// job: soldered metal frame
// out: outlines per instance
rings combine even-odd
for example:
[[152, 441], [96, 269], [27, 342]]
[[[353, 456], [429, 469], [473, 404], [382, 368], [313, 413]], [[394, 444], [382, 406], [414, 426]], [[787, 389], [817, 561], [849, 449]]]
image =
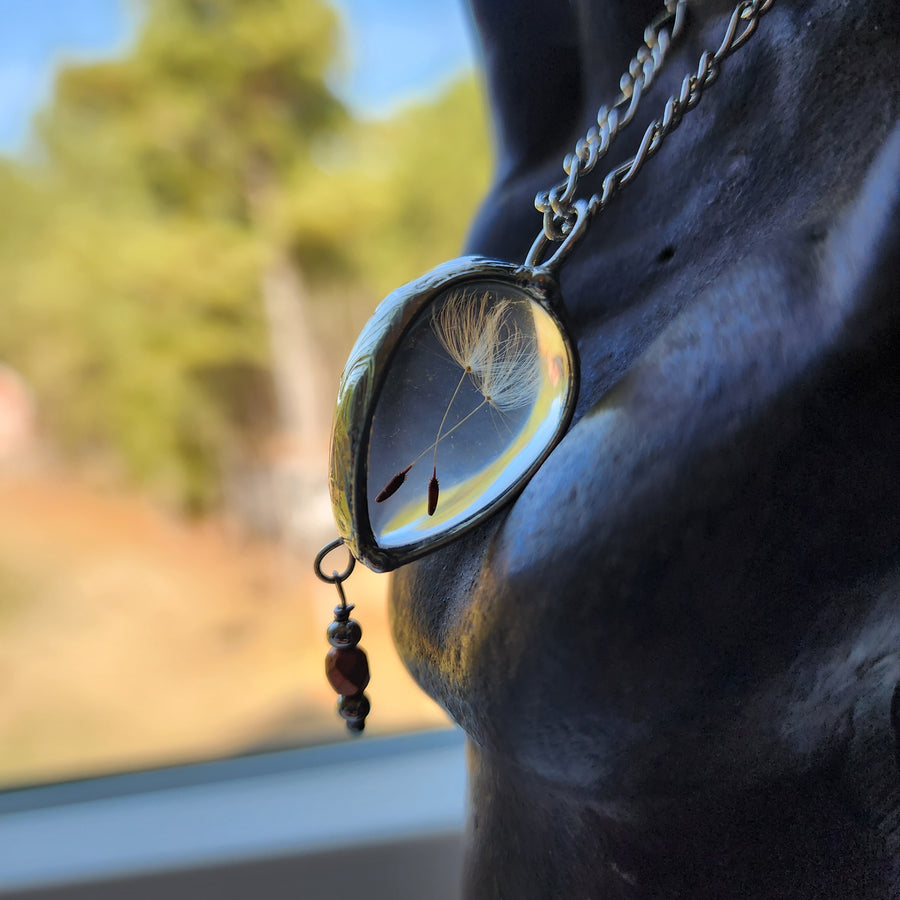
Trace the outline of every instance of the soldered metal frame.
[[[395, 290], [382, 301], [355, 343], [341, 378], [331, 442], [330, 493], [335, 521], [342, 540], [355, 558], [376, 572], [388, 572], [452, 542], [509, 503], [521, 491], [568, 429], [577, 399], [579, 387], [578, 356], [566, 326], [559, 287], [550, 264], [534, 266], [518, 265], [478, 256], [469, 256], [447, 262], [420, 278]], [[492, 502], [443, 531], [399, 547], [384, 548], [378, 545], [370, 522], [367, 493], [367, 463], [374, 413], [395, 353], [418, 319], [447, 289], [481, 282], [501, 282], [526, 295], [551, 317], [561, 333], [568, 358], [570, 377], [564, 410], [552, 439], [527, 470]]]

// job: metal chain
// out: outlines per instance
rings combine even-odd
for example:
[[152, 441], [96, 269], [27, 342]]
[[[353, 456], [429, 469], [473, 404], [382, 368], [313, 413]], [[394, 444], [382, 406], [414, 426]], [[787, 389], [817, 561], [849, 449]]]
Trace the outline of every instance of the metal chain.
[[[645, 131], [635, 155], [606, 174], [599, 192], [594, 194], [585, 202], [575, 200], [579, 179], [590, 172], [608, 150], [618, 133], [632, 120], [644, 91], [652, 82], [664, 62], [670, 45], [683, 31], [688, 0], [666, 0], [666, 10], [645, 30], [643, 43], [620, 80], [620, 94], [611, 107], [604, 106], [598, 111], [597, 122], [575, 146], [574, 152], [564, 157], [563, 168], [567, 177], [550, 190], [539, 192], [535, 199], [535, 207], [544, 214], [543, 228], [529, 254], [529, 260], [536, 260], [547, 243], [561, 241], [572, 232], [581, 215], [585, 215], [588, 221], [601, 212], [626, 184], [633, 180], [646, 161], [657, 152], [667, 136], [678, 127], [685, 113], [698, 104], [705, 89], [715, 82], [720, 73], [721, 63], [744, 44], [755, 32], [760, 18], [769, 10], [775, 0], [741, 0], [733, 10], [721, 42], [715, 53], [704, 51], [700, 58], [696, 73], [687, 73], [682, 82], [680, 92], [667, 100], [662, 117], [651, 122]], [[628, 104], [623, 114], [618, 111]]]

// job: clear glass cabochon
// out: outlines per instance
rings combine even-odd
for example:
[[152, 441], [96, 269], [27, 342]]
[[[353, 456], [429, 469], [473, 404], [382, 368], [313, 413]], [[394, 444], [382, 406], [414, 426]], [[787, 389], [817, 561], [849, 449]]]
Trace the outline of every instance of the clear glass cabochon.
[[375, 405], [368, 440], [366, 494], [369, 523], [375, 543], [384, 550], [421, 546], [454, 531], [510, 494], [531, 472], [557, 438], [569, 414], [574, 382], [572, 355], [555, 316], [525, 291], [496, 280], [449, 286], [418, 314], [394, 351]]

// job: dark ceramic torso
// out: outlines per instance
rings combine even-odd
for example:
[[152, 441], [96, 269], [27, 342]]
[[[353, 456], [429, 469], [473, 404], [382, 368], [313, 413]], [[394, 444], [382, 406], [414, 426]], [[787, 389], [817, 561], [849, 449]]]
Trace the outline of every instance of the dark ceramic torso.
[[[561, 273], [563, 295], [582, 361], [582, 386], [574, 426], [513, 504], [477, 531], [396, 574], [392, 607], [395, 638], [412, 673], [470, 735], [471, 801], [467, 895], [475, 898], [751, 897], [900, 897], [900, 798], [895, 691], [900, 678], [900, 351], [898, 25], [892, 2], [777, 1], [750, 42], [726, 63], [720, 80], [592, 229]], [[656, 9], [644, 2], [568, 5], [539, 0], [508, 4], [475, 3], [500, 146], [498, 180], [472, 231], [468, 251], [521, 261], [541, 224], [532, 197], [561, 178], [560, 163], [614, 87]], [[730, 6], [697, 3], [685, 37], [642, 104], [635, 132], [659, 112], [704, 48], [716, 48]], [[626, 132], [609, 161], [619, 162], [640, 136]]]

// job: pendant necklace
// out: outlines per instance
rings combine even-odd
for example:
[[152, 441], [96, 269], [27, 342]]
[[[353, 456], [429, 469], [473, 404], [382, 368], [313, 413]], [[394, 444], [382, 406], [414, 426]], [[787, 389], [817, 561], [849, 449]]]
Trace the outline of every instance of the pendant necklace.
[[[370, 679], [367, 657], [359, 645], [361, 631], [342, 587], [358, 560], [376, 572], [387, 572], [445, 545], [485, 520], [517, 495], [567, 430], [575, 407], [579, 382], [578, 356], [566, 326], [564, 303], [558, 287], [558, 272], [593, 220], [636, 175], [720, 75], [722, 61], [748, 41], [774, 0], [741, 0], [732, 11], [718, 50], [702, 52], [697, 69], [684, 77], [678, 94], [667, 99], [661, 116], [646, 127], [635, 155], [606, 174], [597, 193], [578, 198], [579, 181], [603, 158], [620, 132], [632, 121], [642, 96], [665, 62], [670, 45], [685, 29], [687, 0], [666, 0], [664, 11], [644, 30], [643, 42], [621, 78], [616, 102], [599, 110], [596, 122], [563, 161], [564, 180], [535, 198], [544, 223], [522, 265], [473, 255], [449, 262], [391, 293], [379, 306], [357, 340], [341, 377], [331, 443], [330, 492], [339, 537], [320, 550], [314, 566], [317, 577], [336, 586], [340, 599], [327, 633], [326, 677], [339, 695], [338, 709], [351, 732], [361, 733], [370, 705], [364, 691]], [[329, 573], [323, 566], [326, 556], [344, 544], [351, 555], [345, 569]]]

